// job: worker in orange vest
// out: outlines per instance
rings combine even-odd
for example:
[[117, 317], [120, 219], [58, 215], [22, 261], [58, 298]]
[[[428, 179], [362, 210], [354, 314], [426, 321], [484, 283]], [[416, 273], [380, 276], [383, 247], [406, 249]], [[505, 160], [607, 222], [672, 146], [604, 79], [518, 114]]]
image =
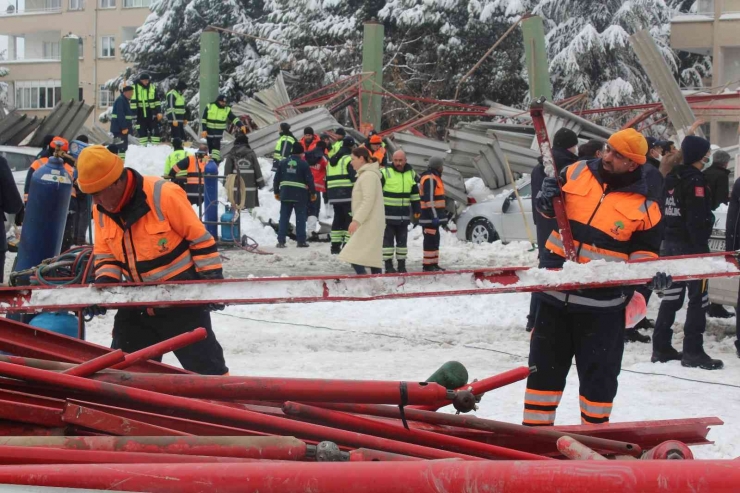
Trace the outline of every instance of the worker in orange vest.
[[[204, 182], [204, 171], [205, 167], [211, 158], [208, 154], [208, 146], [205, 142], [201, 143], [198, 151], [177, 162], [170, 170], [168, 176], [184, 189], [191, 204], [195, 205], [199, 205], [202, 199]], [[182, 172], [186, 172], [185, 177], [177, 175]]]
[[366, 145], [372, 156], [377, 159], [381, 169], [386, 166], [388, 166], [388, 163], [386, 149], [383, 144], [382, 138], [376, 134], [372, 134], [369, 139]]
[[439, 253], [440, 237], [439, 228], [447, 223], [448, 219], [446, 209], [445, 190], [442, 175], [444, 164], [442, 157], [434, 156], [428, 160], [428, 170], [421, 175], [419, 190], [421, 205], [421, 216], [419, 222], [423, 229], [423, 271], [444, 271], [439, 265]]

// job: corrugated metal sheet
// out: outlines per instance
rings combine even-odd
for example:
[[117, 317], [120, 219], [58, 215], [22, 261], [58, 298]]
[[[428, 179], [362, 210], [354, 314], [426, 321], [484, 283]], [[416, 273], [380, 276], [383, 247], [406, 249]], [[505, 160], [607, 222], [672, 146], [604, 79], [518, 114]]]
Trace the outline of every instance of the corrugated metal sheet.
[[[562, 128], [566, 128], [572, 130], [576, 135], [580, 135], [582, 131], [582, 125], [577, 121], [564, 118], [547, 113], [545, 113], [544, 116], [548, 135], [552, 143], [555, 133]], [[534, 136], [531, 140], [530, 148], [533, 150], [539, 151], [539, 144]]]
[[[274, 112], [275, 109], [286, 105], [291, 101], [286, 88], [282, 72], [278, 76], [274, 85], [270, 88], [256, 93], [253, 97], [232, 106], [234, 112], [238, 117], [247, 113], [260, 128], [273, 124], [279, 121]], [[299, 114], [294, 108], [286, 108], [281, 112], [291, 118]]]
[[38, 128], [28, 145], [40, 148], [43, 144], [43, 136], [49, 134], [62, 137], [68, 140], [71, 140], [78, 135], [85, 122], [93, 110], [92, 106], [86, 104], [82, 101], [59, 102], [48, 116]]
[[[580, 125], [582, 134], [585, 131], [590, 133], [590, 134], [604, 139], [608, 139], [616, 131], [611, 129], [598, 125], [572, 113], [550, 102], [545, 102], [544, 107], [545, 111], [545, 115], [549, 115], [561, 118], [571, 123]], [[552, 139], [552, 134], [548, 127], [548, 134]]]
[[30, 117], [25, 114], [21, 114], [15, 111], [12, 111], [0, 120], [0, 144], [5, 145], [18, 146], [32, 134], [41, 124], [44, 120], [37, 117]]
[[531, 135], [521, 133], [504, 131], [498, 130], [487, 131], [488, 136], [497, 138], [499, 141], [526, 148], [530, 146], [533, 136]]
[[[113, 139], [112, 135], [103, 128], [96, 124], [91, 127], [83, 126], [78, 133], [87, 135], [91, 144], [95, 144], [106, 145], [112, 143]], [[133, 137], [129, 136], [129, 143], [132, 144]]]

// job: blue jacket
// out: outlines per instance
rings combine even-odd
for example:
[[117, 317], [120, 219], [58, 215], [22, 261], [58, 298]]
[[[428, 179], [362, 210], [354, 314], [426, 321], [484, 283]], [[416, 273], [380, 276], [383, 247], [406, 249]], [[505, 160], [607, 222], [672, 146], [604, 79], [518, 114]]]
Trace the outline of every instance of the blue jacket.
[[124, 129], [128, 129], [130, 133], [133, 128], [133, 121], [135, 117], [135, 112], [131, 109], [129, 100], [124, 95], [119, 95], [114, 102], [111, 118], [110, 132], [114, 134], [121, 134]]
[[281, 202], [297, 202], [307, 205], [309, 200], [309, 194], [316, 194], [312, 172], [307, 162], [297, 155], [293, 155], [279, 162], [274, 178], [273, 189], [275, 194], [279, 193]]

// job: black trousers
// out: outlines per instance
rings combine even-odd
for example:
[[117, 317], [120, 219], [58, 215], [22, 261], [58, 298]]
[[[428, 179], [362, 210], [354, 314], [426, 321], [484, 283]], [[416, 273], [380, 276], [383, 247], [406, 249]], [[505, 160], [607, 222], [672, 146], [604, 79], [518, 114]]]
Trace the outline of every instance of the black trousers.
[[114, 322], [112, 347], [130, 353], [200, 327], [206, 328], [208, 338], [175, 351], [175, 355], [186, 370], [205, 375], [222, 375], [228, 372], [223, 355], [223, 351], [212, 330], [210, 313], [207, 309], [195, 307], [179, 308], [156, 309], [153, 316], [144, 311], [135, 309], [120, 309], [116, 314]]
[[126, 154], [128, 147], [128, 134], [116, 133], [112, 135], [114, 135], [114, 140], [119, 143], [116, 144], [117, 154], [121, 159], [125, 161]]
[[348, 227], [351, 222], [351, 204], [348, 202], [344, 203], [336, 203], [332, 204], [334, 211], [334, 215], [330, 237], [333, 249], [337, 247], [342, 243], [346, 243], [349, 239]]
[[540, 299], [536, 304], [535, 322], [530, 345], [529, 366], [537, 366], [537, 371], [528, 377], [525, 399], [524, 424], [533, 426], [554, 425], [557, 406], [560, 402], [574, 355], [580, 384], [579, 391], [582, 423], [608, 423], [618, 384], [617, 379], [620, 372], [624, 346], [625, 315], [624, 310], [601, 313], [571, 312], [568, 308], [557, 306]]
[[397, 224], [386, 223], [383, 241], [383, 260], [392, 260], [394, 256], [394, 252], [397, 260], [406, 260], [408, 251], [407, 245], [408, 239], [408, 222], [404, 222]]
[[709, 305], [707, 280], [696, 280], [698, 281], [680, 282], [675, 283], [664, 292], [655, 326], [653, 338], [653, 351], [667, 351], [671, 346], [671, 340], [673, 333], [672, 326], [675, 321], [676, 314], [683, 306], [687, 290], [689, 299], [684, 329], [683, 351], [692, 354], [703, 352], [703, 334], [706, 328], [706, 311]]
[[423, 225], [423, 265], [439, 265], [439, 251], [440, 239], [439, 226], [435, 227], [430, 225]]
[[216, 161], [219, 162], [221, 161], [221, 152], [220, 152], [222, 136], [207, 136], [207, 143], [210, 156]]
[[145, 144], [149, 143], [158, 144], [160, 141], [160, 126], [158, 121], [152, 116], [147, 118], [137, 119], [137, 135], [141, 144]]
[[178, 138], [184, 141], [186, 140], [184, 126], [182, 121], [178, 121], [178, 125], [175, 126], [170, 123], [170, 139]]

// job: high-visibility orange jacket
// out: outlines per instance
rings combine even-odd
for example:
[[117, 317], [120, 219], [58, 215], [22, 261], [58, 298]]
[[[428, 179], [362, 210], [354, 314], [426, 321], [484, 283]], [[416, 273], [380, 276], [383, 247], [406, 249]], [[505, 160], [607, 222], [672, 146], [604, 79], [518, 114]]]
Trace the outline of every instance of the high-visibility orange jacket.
[[[28, 194], [30, 189], [31, 179], [36, 170], [48, 163], [49, 158], [43, 157], [34, 161], [29, 168], [27, 174], [24, 186], [24, 202], [28, 202]], [[64, 165], [65, 169], [72, 179], [74, 173], [74, 167], [65, 162]], [[76, 197], [76, 187], [72, 187], [72, 197]]]
[[176, 178], [177, 174], [183, 171], [187, 171], [185, 184], [181, 181], [182, 177], [176, 182], [184, 188], [188, 197], [198, 197], [198, 187], [203, 184], [203, 175], [205, 167], [210, 158], [206, 155], [202, 160], [198, 160], [195, 155], [191, 154], [186, 158], [181, 160], [174, 165], [169, 172], [169, 177]]
[[367, 144], [366, 147], [372, 156], [374, 156], [378, 161], [381, 170], [383, 167], [388, 165], [386, 148], [382, 145], [375, 151], [372, 150], [369, 144]]
[[133, 195], [119, 213], [111, 213], [97, 205], [93, 214], [95, 233], [94, 251], [96, 283], [106, 283], [126, 281], [137, 282], [158, 282], [172, 280], [223, 279], [221, 259], [214, 239], [207, 231], [193, 210], [183, 190], [176, 185], [155, 177], [144, 177], [133, 170], [127, 169], [129, 180], [135, 180]]
[[[565, 168], [561, 175], [566, 181], [562, 187], [565, 211], [569, 219], [579, 263], [585, 263], [595, 260], [605, 260], [611, 262], [621, 262], [646, 258], [658, 258], [662, 232], [660, 227], [661, 215], [659, 204], [648, 198], [648, 188], [644, 168], [639, 168], [640, 178], [628, 186], [612, 190], [604, 183], [599, 174], [600, 160], [577, 162]], [[600, 310], [621, 309], [631, 297], [634, 289], [630, 287], [583, 290], [579, 292], [547, 292], [548, 296], [561, 302]], [[559, 230], [555, 229], [549, 235], [540, 263], [541, 267], [558, 268], [564, 266], [565, 254]]]
[[432, 224], [434, 217], [438, 219], [440, 224], [446, 224], [448, 217], [446, 211], [445, 188], [441, 177], [437, 170], [429, 169], [420, 176], [419, 188], [421, 211], [420, 224]]

